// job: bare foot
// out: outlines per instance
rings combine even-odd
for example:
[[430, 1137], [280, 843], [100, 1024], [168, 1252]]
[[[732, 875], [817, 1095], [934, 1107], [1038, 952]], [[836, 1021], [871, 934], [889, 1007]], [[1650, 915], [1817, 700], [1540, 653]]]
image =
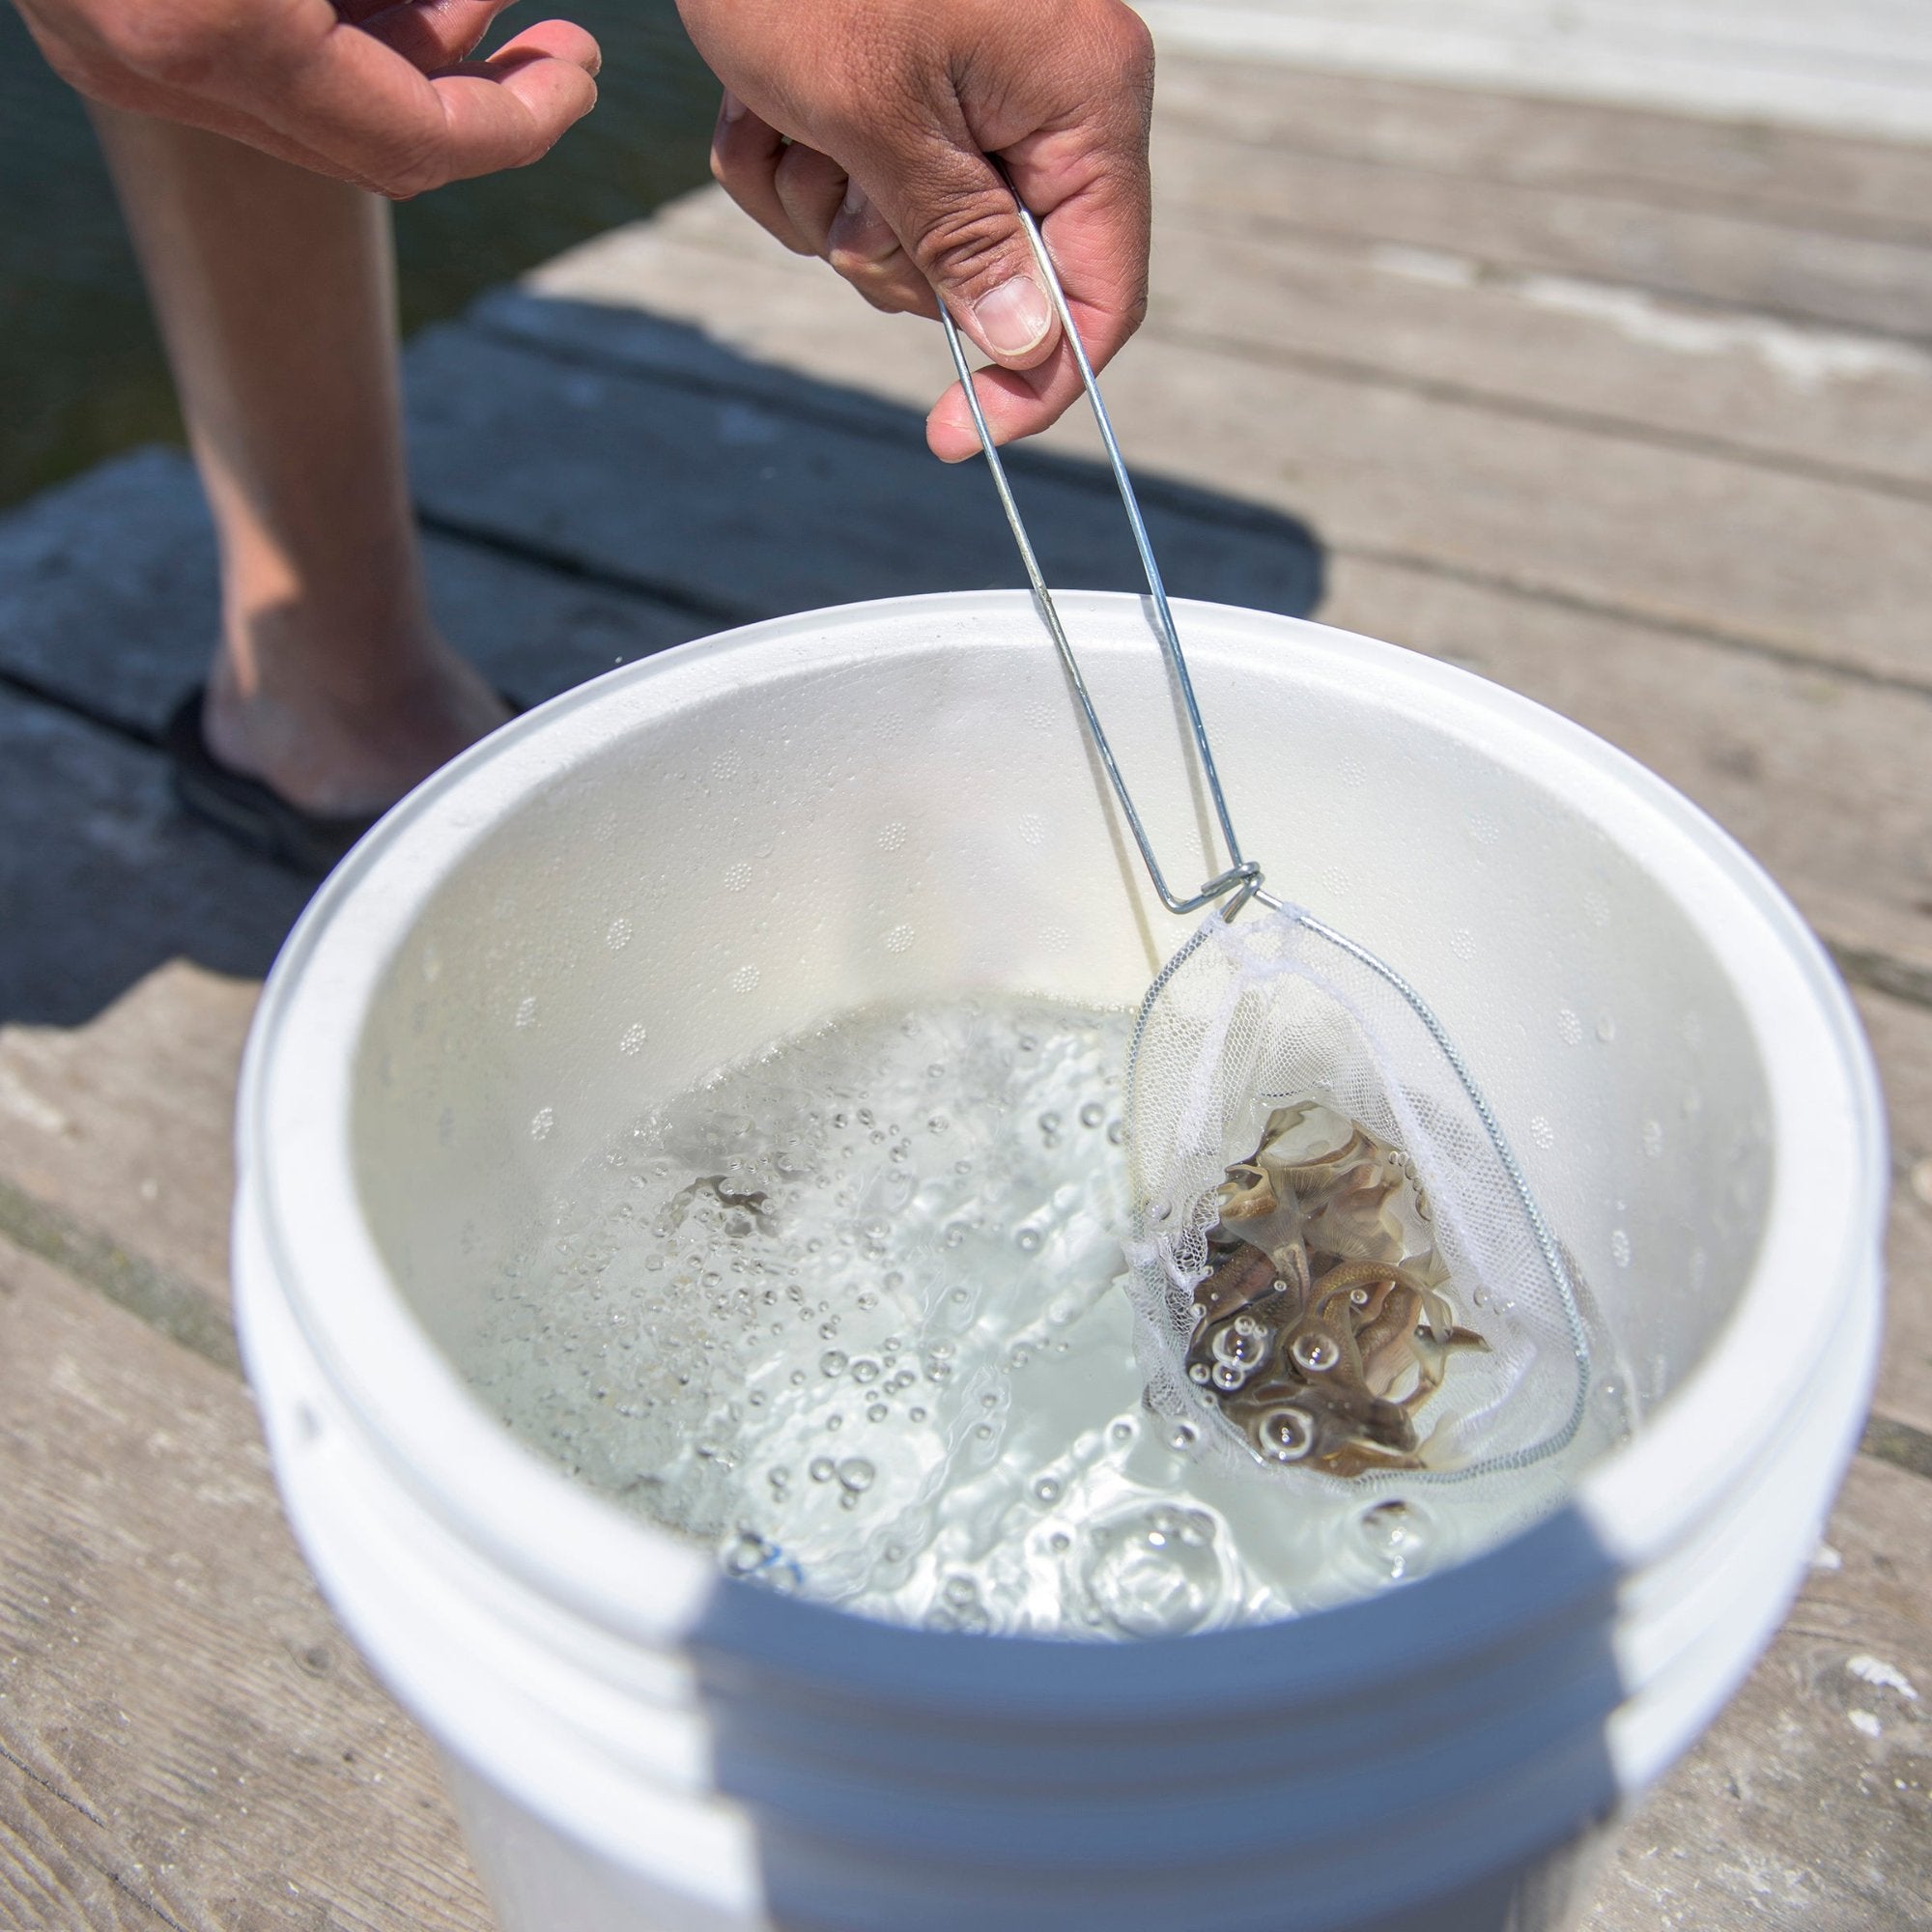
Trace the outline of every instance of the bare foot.
[[312, 814], [338, 817], [373, 815], [384, 810], [438, 768], [506, 721], [510, 709], [477, 671], [440, 640], [436, 639], [384, 665], [381, 675], [346, 689], [300, 681], [281, 663], [250, 692], [244, 691], [228, 653], [217, 654], [204, 708], [203, 728], [208, 749], [219, 763], [259, 780], [291, 804]]

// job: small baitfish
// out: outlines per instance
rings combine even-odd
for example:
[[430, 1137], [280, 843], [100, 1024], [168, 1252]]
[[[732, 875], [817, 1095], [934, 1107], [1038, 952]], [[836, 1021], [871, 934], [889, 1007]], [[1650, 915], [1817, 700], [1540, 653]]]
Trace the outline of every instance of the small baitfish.
[[1441, 1385], [1449, 1356], [1457, 1350], [1488, 1350], [1483, 1336], [1458, 1323], [1444, 1286], [1448, 1277], [1433, 1237], [1430, 1204], [1411, 1158], [1325, 1103], [1309, 1096], [1272, 1110], [1254, 1154], [1227, 1169], [1216, 1226], [1208, 1232], [1211, 1270], [1197, 1288], [1186, 1371], [1266, 1461], [1307, 1464], [1341, 1477], [1424, 1466], [1414, 1414]]

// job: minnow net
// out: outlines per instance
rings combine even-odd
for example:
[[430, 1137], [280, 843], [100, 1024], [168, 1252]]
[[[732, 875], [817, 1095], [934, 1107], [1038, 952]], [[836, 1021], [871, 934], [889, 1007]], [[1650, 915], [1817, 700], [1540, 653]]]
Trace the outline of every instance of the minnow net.
[[1559, 1451], [1577, 1435], [1591, 1379], [1587, 1339], [1570, 1268], [1474, 1079], [1431, 1009], [1398, 973], [1302, 909], [1249, 907], [1231, 922], [1212, 911], [1149, 990], [1133, 1035], [1126, 1095], [1134, 1222], [1128, 1251], [1139, 1356], [1151, 1407], [1264, 1461], [1348, 1478], [1398, 1472], [1439, 1480], [1520, 1468]]
[[1591, 1389], [1590, 1351], [1572, 1272], [1482, 1092], [1441, 1023], [1405, 978], [1352, 939], [1263, 892], [1261, 867], [1241, 854], [1150, 540], [1091, 366], [1036, 222], [1018, 210], [1093, 410], [1148, 582], [1156, 625], [1231, 864], [1190, 897], [1170, 889], [1112, 753], [988, 431], [958, 332], [942, 304], [940, 317], [985, 458], [1035, 594], [1120, 806], [1161, 901], [1177, 915], [1216, 907], [1158, 976], [1140, 1011], [1129, 1068], [1127, 1130], [1135, 1196], [1129, 1251], [1140, 1356], [1152, 1407], [1262, 1463], [1345, 1479], [1461, 1480], [1522, 1468], [1558, 1452], [1578, 1435]]

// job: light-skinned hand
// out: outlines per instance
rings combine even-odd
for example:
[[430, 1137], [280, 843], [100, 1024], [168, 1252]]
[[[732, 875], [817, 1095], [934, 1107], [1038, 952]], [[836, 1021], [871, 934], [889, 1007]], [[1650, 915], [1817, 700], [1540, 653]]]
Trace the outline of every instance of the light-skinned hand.
[[[999, 365], [975, 379], [995, 440], [1002, 442], [1046, 428], [1080, 395], [1080, 384], [1011, 205], [1014, 190], [1037, 215], [1093, 363], [1102, 366], [1137, 327], [1145, 308], [1150, 210], [1147, 147], [1153, 58], [1146, 27], [1118, 0], [678, 0], [689, 32], [726, 90], [713, 143], [712, 171], [739, 204], [790, 249], [823, 257], [878, 308], [936, 316], [935, 290], [960, 327]], [[969, 411], [955, 383], [928, 416], [927, 439], [936, 455], [957, 462], [979, 447]], [[1010, 191], [987, 156], [998, 156], [1012, 179]]]
[[82, 94], [105, 104], [218, 132], [315, 171], [401, 199], [455, 180], [524, 165], [540, 157], [595, 101], [599, 50], [587, 32], [561, 19], [533, 24], [485, 60], [469, 59], [492, 21], [512, 0], [15, 0], [27, 25], [55, 71]]

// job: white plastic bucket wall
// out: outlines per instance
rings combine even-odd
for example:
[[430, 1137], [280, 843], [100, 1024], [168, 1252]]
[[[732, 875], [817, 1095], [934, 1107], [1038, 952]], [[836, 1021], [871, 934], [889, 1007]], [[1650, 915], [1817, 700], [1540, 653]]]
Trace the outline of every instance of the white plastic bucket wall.
[[[1153, 905], [1100, 788], [1069, 695], [1025, 598], [992, 593], [854, 607], [767, 624], [630, 667], [522, 719], [431, 781], [385, 821], [317, 897], [270, 980], [244, 1071], [236, 1264], [244, 1344], [291, 1516], [327, 1593], [375, 1665], [444, 1750], [484, 1878], [514, 1932], [809, 1927], [1492, 1931], [1559, 1923], [1579, 1845], [1690, 1743], [1747, 1669], [1795, 1587], [1861, 1419], [1876, 1343], [1884, 1145], [1874, 1078], [1846, 999], [1817, 946], [1755, 865], [1675, 792], [1574, 725], [1455, 668], [1303, 622], [1185, 605], [1179, 616], [1238, 822], [1274, 886], [1381, 952], [1422, 984], [1468, 1054], [1633, 1366], [1645, 1426], [1550, 1520], [1475, 1561], [1370, 1601], [1283, 1625], [1117, 1647], [894, 1630], [723, 1579], [710, 1557], [612, 1510], [516, 1445], [449, 1369], [501, 1251], [583, 1156], [657, 1098], [768, 1039], [867, 1000], [995, 987], [1126, 1006], [1186, 929]], [[1135, 600], [1087, 594], [1064, 605], [1155, 837], [1179, 876], [1212, 868], [1152, 636]]]

